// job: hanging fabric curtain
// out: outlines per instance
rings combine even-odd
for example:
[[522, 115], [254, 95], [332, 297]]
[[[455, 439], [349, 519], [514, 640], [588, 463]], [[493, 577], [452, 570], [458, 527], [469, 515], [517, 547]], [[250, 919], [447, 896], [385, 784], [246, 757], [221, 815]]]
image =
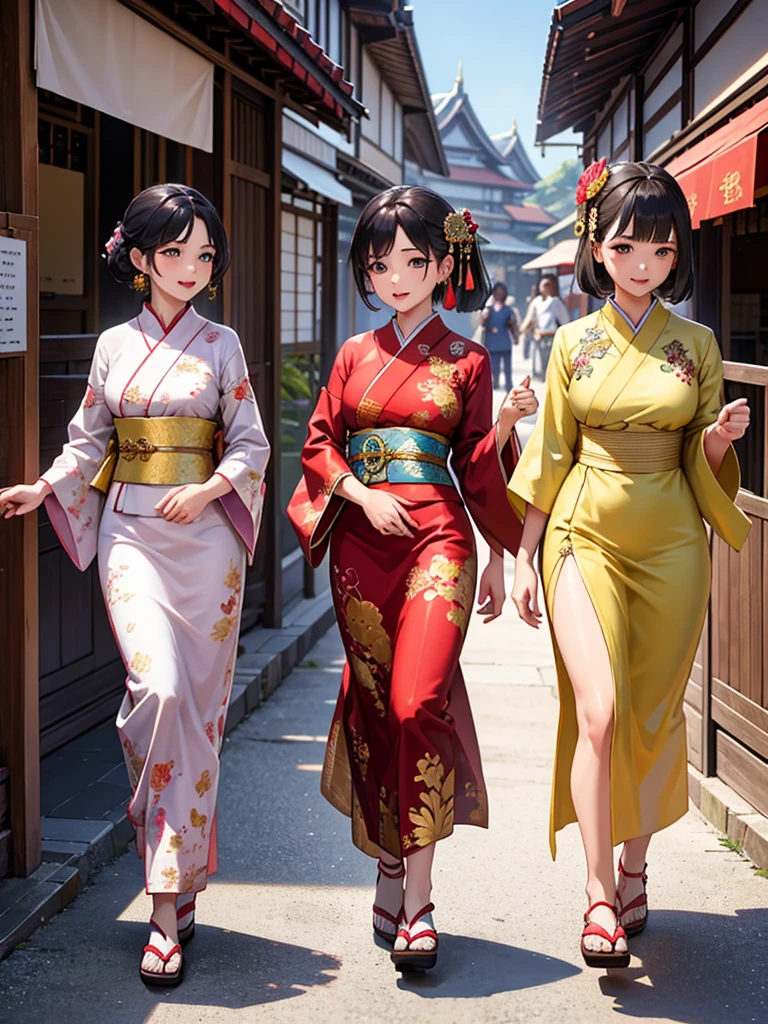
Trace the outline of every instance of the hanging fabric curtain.
[[114, 0], [37, 0], [36, 37], [36, 61], [38, 86], [169, 139], [210, 152], [213, 147], [213, 64]]

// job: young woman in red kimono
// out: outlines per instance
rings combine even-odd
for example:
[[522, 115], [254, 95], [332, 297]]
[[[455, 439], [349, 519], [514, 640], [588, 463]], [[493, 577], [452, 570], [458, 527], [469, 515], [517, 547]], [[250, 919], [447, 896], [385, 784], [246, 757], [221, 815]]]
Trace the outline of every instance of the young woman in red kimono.
[[372, 310], [371, 294], [395, 310], [392, 319], [380, 328], [344, 342], [311, 420], [303, 456], [304, 475], [287, 510], [311, 565], [318, 566], [330, 545], [330, 570], [335, 607], [347, 659], [325, 758], [321, 792], [352, 820], [353, 843], [380, 862], [373, 922], [376, 934], [393, 944], [392, 960], [399, 970], [431, 968], [436, 963], [438, 941], [431, 915], [431, 871], [435, 842], [449, 836], [457, 822], [487, 827], [487, 801], [475, 731], [459, 660], [476, 586], [476, 549], [468, 509], [492, 551], [479, 583], [487, 622], [499, 615], [504, 598], [503, 549], [516, 553], [521, 527], [505, 506], [505, 487], [520, 452], [513, 424], [537, 407], [527, 381], [508, 395], [496, 424], [492, 425], [492, 379], [487, 350], [449, 330], [432, 307], [439, 302], [463, 312], [483, 308], [490, 288], [468, 211], [458, 212], [429, 189], [398, 186], [374, 198], [363, 211], [353, 236], [350, 259], [360, 294]]

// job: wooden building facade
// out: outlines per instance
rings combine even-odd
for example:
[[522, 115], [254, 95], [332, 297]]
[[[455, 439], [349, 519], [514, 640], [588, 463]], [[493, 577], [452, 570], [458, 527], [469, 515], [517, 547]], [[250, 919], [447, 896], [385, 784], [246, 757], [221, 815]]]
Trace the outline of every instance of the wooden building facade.
[[[0, 485], [35, 480], [61, 447], [70, 417], [79, 404], [96, 338], [103, 329], [136, 315], [139, 299], [113, 282], [101, 257], [103, 245], [132, 197], [149, 184], [170, 180], [191, 184], [208, 196], [222, 213], [231, 244], [231, 268], [213, 304], [204, 299], [200, 311], [237, 329], [274, 452], [268, 479], [268, 504], [254, 566], [248, 572], [244, 600], [244, 625], [280, 626], [283, 607], [281, 544], [281, 234], [292, 189], [282, 170], [284, 112], [295, 109], [307, 121], [343, 131], [364, 111], [341, 67], [283, 6], [272, 0], [99, 0], [96, 15], [131, 19], [119, 46], [105, 37], [103, 50], [127, 61], [104, 86], [105, 104], [40, 86], [34, 63], [35, 30], [50, 11], [66, 20], [72, 0], [6, 0], [0, 7], [0, 284], [6, 313], [13, 285], [16, 307], [25, 280], [24, 340], [0, 335]], [[81, 574], [70, 563], [42, 512], [0, 524], [0, 625], [5, 663], [0, 709], [0, 779], [0, 851], [10, 848], [13, 872], [27, 875], [39, 862], [39, 757], [113, 713], [124, 685], [124, 670], [105, 617], [95, 567]], [[118, 117], [119, 82], [152, 72], [152, 43], [181, 48], [209, 84], [210, 145], [206, 148], [186, 141], [183, 129], [154, 130], [146, 109]], [[326, 294], [334, 295], [336, 253], [325, 246], [312, 254]], [[334, 302], [330, 302], [318, 329], [325, 345], [335, 346]], [[334, 210], [320, 198], [312, 214], [333, 238]], [[313, 5], [326, 41], [332, 36], [324, 2]], [[179, 97], [158, 96], [160, 113]], [[8, 796], [9, 828], [3, 829], [4, 794]], [[123, 111], [130, 111], [135, 98], [125, 95]]]
[[697, 280], [695, 296], [680, 312], [711, 327], [720, 341], [725, 367], [724, 401], [748, 396], [754, 417], [749, 432], [736, 446], [742, 469], [742, 486], [737, 502], [753, 522], [745, 548], [738, 554], [712, 535], [713, 582], [710, 608], [686, 697], [690, 763], [705, 775], [718, 776], [764, 815], [768, 815], [768, 355], [768, 89], [768, 0], [705, 0], [683, 3], [673, 0], [571, 0], [553, 11], [539, 110], [538, 139], [542, 142], [568, 127], [584, 133], [584, 164], [604, 155], [611, 161], [645, 160], [665, 166], [677, 178], [687, 198], [694, 228]]

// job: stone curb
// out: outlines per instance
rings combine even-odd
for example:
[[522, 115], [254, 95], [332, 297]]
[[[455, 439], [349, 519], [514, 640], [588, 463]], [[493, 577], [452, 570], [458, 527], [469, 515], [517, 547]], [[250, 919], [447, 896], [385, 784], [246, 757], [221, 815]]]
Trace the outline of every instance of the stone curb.
[[[0, 882], [0, 961], [9, 955], [18, 944], [26, 940], [36, 929], [70, 904], [105, 864], [126, 851], [134, 839], [134, 830], [127, 817], [125, 806], [120, 806], [105, 819], [96, 820], [41, 818], [42, 864], [29, 878], [10, 878]], [[303, 600], [285, 616], [285, 626], [280, 629], [253, 628], [239, 638], [244, 652], [237, 659], [231, 700], [225, 726], [225, 738], [246, 717], [269, 698], [335, 621], [330, 590], [315, 598]]]
[[768, 820], [721, 780], [704, 776], [689, 764], [688, 769], [689, 795], [692, 802], [703, 816], [719, 831], [738, 845], [757, 868], [768, 869]]

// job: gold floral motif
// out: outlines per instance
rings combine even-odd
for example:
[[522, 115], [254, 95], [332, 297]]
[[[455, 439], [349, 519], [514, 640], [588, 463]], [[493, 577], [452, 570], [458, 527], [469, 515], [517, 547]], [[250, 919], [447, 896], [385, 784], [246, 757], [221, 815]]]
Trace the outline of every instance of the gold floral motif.
[[151, 656], [136, 652], [130, 664], [130, 669], [140, 675], [150, 671], [152, 660]]
[[410, 415], [405, 422], [405, 426], [412, 426], [418, 428], [423, 428], [430, 422], [430, 416], [428, 410], [418, 410]]
[[204, 866], [198, 869], [194, 863], [185, 873], [180, 884], [179, 891], [182, 893], [191, 892], [198, 877], [205, 874], [208, 869]]
[[409, 818], [415, 827], [407, 836], [407, 845], [422, 847], [447, 837], [452, 833], [454, 821], [454, 771], [452, 770], [445, 776], [439, 753], [431, 756], [427, 751], [423, 759], [417, 762], [418, 773], [414, 778], [414, 782], [423, 782], [428, 790], [419, 794], [423, 807], [410, 809]]
[[350, 597], [347, 603], [345, 611], [346, 624], [350, 634], [374, 659], [378, 664], [388, 664], [392, 658], [391, 642], [382, 625], [382, 616], [376, 606], [370, 602]]
[[175, 834], [170, 837], [169, 843], [171, 851], [176, 851], [181, 850], [184, 844], [184, 839], [182, 835], [178, 834]]
[[224, 613], [224, 617], [216, 621], [213, 626], [213, 631], [210, 635], [214, 642], [222, 643], [226, 641], [238, 620], [237, 605], [242, 586], [242, 575], [240, 569], [235, 565], [234, 561], [230, 560], [229, 572], [224, 579], [224, 584], [231, 592], [230, 597], [219, 606]]
[[143, 394], [139, 385], [135, 384], [125, 390], [123, 394], [123, 399], [129, 403], [139, 405], [146, 404], [147, 400], [147, 396]]
[[175, 867], [168, 867], [161, 872], [161, 876], [165, 878], [166, 882], [164, 886], [165, 889], [171, 889], [178, 883], [179, 875], [179, 870]]
[[417, 566], [412, 568], [406, 580], [406, 599], [412, 599], [422, 592], [426, 601], [431, 601], [439, 596], [452, 603], [447, 615], [447, 619], [464, 631], [468, 622], [474, 588], [475, 572], [475, 559], [473, 555], [463, 563], [452, 560], [441, 554], [434, 555], [428, 568]]
[[195, 786], [198, 796], [201, 797], [212, 788], [212, 783], [210, 777], [210, 773], [208, 770], [204, 770]]
[[136, 623], [134, 622], [129, 622], [126, 626], [126, 630], [129, 634], [130, 633], [135, 629]]
[[378, 417], [382, 411], [382, 406], [378, 403], [368, 398], [363, 398], [359, 404], [356, 413], [357, 422], [361, 426], [373, 426], [377, 421]]
[[352, 756], [359, 769], [363, 781], [367, 779], [368, 764], [370, 757], [370, 752], [368, 744], [364, 741], [361, 735], [352, 727], [351, 729], [353, 742], [352, 745]]
[[352, 654], [350, 657], [355, 676], [360, 684], [370, 695], [374, 703], [375, 708], [380, 717], [384, 717], [386, 713], [386, 709], [381, 697], [376, 681], [368, 664], [356, 656]]
[[199, 813], [196, 808], [192, 808], [190, 812], [190, 822], [193, 828], [203, 828], [207, 822], [207, 816]]
[[453, 364], [436, 356], [430, 356], [429, 361], [430, 368], [433, 375], [425, 381], [419, 382], [417, 386], [424, 396], [422, 402], [433, 401], [438, 407], [443, 417], [449, 421], [453, 420], [458, 413], [458, 402], [456, 391], [461, 387], [464, 378], [462, 372]]

